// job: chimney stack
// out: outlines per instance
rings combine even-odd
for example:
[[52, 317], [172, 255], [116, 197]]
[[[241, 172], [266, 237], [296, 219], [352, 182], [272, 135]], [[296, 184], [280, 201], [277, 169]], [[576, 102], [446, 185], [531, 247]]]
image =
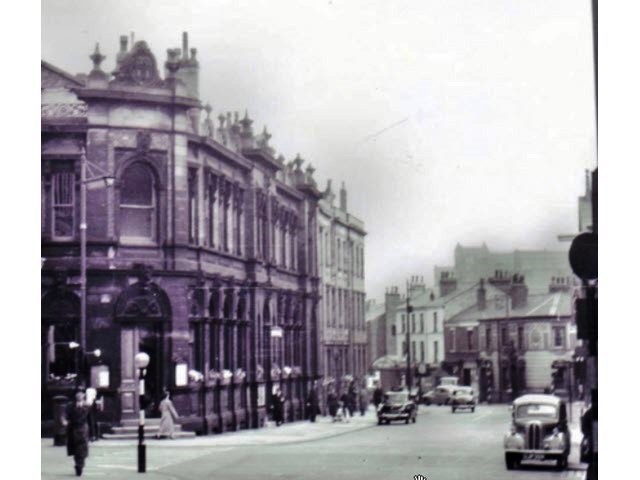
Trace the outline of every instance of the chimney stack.
[[483, 277], [482, 279], [481, 277], [479, 287], [477, 291], [477, 305], [479, 310], [485, 310], [486, 308], [486, 291], [484, 281]]
[[527, 301], [528, 293], [528, 289], [524, 281], [524, 275], [514, 274], [509, 292], [511, 299], [513, 309], [521, 308], [527, 305]]
[[189, 53], [188, 46], [188, 34], [187, 32], [183, 32], [182, 37], [182, 58], [185, 60], [189, 59], [188, 58], [188, 51]]
[[341, 186], [340, 193], [340, 209], [346, 212], [347, 210], [347, 193], [344, 182], [343, 181]]
[[440, 292], [440, 297], [446, 296], [457, 289], [457, 281], [455, 277], [453, 272], [449, 271], [442, 271], [440, 274], [439, 288]]

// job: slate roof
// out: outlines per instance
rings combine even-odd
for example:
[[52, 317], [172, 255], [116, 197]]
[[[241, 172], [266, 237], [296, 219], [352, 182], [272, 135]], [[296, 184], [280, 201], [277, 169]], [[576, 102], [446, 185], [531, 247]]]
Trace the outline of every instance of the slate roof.
[[[509, 308], [509, 318], [529, 318], [550, 317], [567, 316], [571, 315], [572, 310], [571, 299], [571, 294], [567, 292], [557, 292], [553, 293], [528, 295], [527, 302], [524, 306], [517, 308]], [[506, 318], [506, 313], [505, 294], [501, 292], [501, 298], [497, 296], [493, 297], [487, 293], [487, 301], [485, 310], [480, 310], [476, 305], [454, 316], [447, 320], [447, 324], [499, 318]]]

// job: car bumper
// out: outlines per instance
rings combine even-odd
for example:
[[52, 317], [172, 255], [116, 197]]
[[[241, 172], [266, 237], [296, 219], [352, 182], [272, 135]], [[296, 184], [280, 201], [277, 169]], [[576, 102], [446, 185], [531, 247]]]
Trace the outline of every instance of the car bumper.
[[505, 453], [513, 453], [522, 455], [525, 457], [540, 457], [539, 459], [553, 458], [557, 458], [557, 457], [565, 454], [565, 451], [560, 449], [546, 450], [536, 450], [514, 449], [505, 449]]
[[407, 412], [395, 413], [390, 413], [386, 412], [384, 413], [380, 413], [378, 414], [378, 418], [385, 420], [389, 420], [406, 419], [411, 417], [411, 414]]

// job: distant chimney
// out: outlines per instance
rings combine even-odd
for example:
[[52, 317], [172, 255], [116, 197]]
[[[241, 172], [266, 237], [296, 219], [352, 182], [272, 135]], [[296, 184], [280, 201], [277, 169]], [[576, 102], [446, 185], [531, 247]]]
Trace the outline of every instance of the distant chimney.
[[116, 62], [118, 66], [122, 60], [127, 53], [128, 47], [128, 37], [125, 35], [121, 35], [120, 38], [120, 49], [116, 57]]
[[480, 279], [480, 282], [479, 287], [477, 291], [477, 303], [478, 309], [483, 310], [487, 309], [486, 308], [486, 291], [484, 281], [484, 279]]
[[347, 210], [347, 193], [344, 182], [343, 181], [341, 186], [340, 193], [340, 209], [346, 212]]
[[395, 329], [396, 335], [400, 332], [397, 331], [395, 323], [396, 319], [396, 312], [402, 301], [397, 286], [391, 286], [385, 294], [385, 338], [384, 342], [385, 346], [385, 350], [382, 354], [388, 354], [392, 355], [397, 353], [396, 337], [392, 333]]
[[188, 34], [187, 32], [183, 32], [182, 37], [182, 58], [186, 60], [187, 58], [188, 60], [188, 51], [189, 53], [188, 46]]
[[511, 299], [512, 308], [515, 309], [524, 307], [527, 303], [528, 292], [528, 288], [524, 282], [524, 276], [515, 274], [512, 279], [511, 286], [509, 292]]
[[441, 272], [439, 284], [440, 296], [441, 297], [445, 296], [457, 289], [457, 281], [455, 277], [453, 272], [448, 271]]

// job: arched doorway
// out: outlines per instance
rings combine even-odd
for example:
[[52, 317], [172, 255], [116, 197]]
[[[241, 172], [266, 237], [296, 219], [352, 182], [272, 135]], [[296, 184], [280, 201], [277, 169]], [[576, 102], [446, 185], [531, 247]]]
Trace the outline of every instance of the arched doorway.
[[168, 331], [170, 326], [171, 312], [170, 303], [166, 293], [155, 284], [142, 281], [130, 286], [121, 293], [115, 306], [115, 317], [121, 328], [121, 376], [120, 389], [121, 419], [135, 418], [139, 415], [138, 394], [138, 373], [135, 367], [135, 355], [140, 352], [148, 353], [150, 360], [145, 377], [145, 387], [146, 413], [151, 416], [158, 416], [157, 407], [162, 398], [164, 389], [169, 385]]

